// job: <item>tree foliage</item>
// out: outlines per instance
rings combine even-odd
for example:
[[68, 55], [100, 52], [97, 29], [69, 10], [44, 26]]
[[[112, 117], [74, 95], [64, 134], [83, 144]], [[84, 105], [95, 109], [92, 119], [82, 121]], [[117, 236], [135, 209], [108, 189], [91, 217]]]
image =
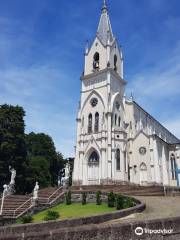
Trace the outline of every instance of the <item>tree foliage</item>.
[[16, 192], [24, 192], [24, 181], [26, 174], [27, 163], [26, 156], [26, 148], [24, 131], [25, 127], [24, 120], [25, 113], [22, 107], [17, 106], [5, 105], [0, 105], [0, 183], [1, 191], [4, 184], [9, 182], [10, 178], [9, 166], [15, 168], [17, 173], [16, 180]]
[[31, 177], [31, 179], [29, 179], [30, 185], [34, 184], [37, 180], [39, 183], [41, 188], [42, 187], [53, 186], [57, 185], [58, 176], [60, 169], [64, 168], [64, 163], [63, 156], [59, 153], [57, 153], [52, 139], [51, 137], [43, 133], [36, 134], [32, 132], [31, 134], [26, 135], [27, 155], [29, 166], [32, 172]]
[[109, 192], [111, 193], [108, 193], [108, 207], [114, 207], [115, 205], [116, 197], [114, 193], [113, 192]]
[[53, 141], [51, 137], [43, 133], [32, 133], [25, 135], [25, 124], [24, 122], [25, 112], [22, 107], [17, 106], [5, 105], [0, 105], [0, 191], [2, 191], [2, 187], [5, 183], [8, 184], [10, 180], [10, 175], [9, 166], [13, 167], [16, 171], [16, 193], [28, 192], [32, 191], [33, 188], [36, 181], [38, 181], [41, 187], [53, 186], [57, 185], [58, 176], [59, 172], [64, 166], [64, 162], [62, 154], [57, 152], [56, 151]]
[[96, 203], [97, 205], [101, 205], [102, 203], [101, 195], [101, 191], [97, 191], [96, 194]]

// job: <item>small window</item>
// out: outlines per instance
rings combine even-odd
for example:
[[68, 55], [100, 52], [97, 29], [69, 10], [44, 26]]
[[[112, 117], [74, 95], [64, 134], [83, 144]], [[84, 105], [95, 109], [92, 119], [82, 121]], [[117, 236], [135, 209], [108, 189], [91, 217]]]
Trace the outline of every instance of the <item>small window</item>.
[[89, 134], [92, 133], [92, 114], [89, 114], [88, 119], [88, 132]]
[[117, 55], [114, 55], [114, 70], [117, 71]]
[[99, 131], [99, 113], [96, 113], [95, 116], [95, 130], [94, 128], [95, 132], [97, 132]]
[[117, 123], [117, 115], [115, 113], [115, 126]]
[[118, 148], [116, 151], [116, 170], [119, 171], [120, 171], [120, 151]]
[[119, 128], [121, 124], [121, 119], [122, 118], [118, 117], [118, 124]]
[[99, 69], [99, 54], [97, 51], [94, 55], [93, 62], [93, 69]]

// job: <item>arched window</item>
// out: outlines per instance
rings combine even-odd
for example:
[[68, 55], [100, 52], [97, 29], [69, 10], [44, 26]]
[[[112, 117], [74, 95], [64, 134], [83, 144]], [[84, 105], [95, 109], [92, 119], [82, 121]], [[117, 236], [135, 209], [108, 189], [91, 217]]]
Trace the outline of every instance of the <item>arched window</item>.
[[120, 127], [121, 122], [121, 118], [119, 116], [118, 118], [118, 126]]
[[117, 55], [114, 55], [114, 70], [117, 71]]
[[176, 162], [174, 154], [172, 154], [170, 159], [171, 161], [171, 168], [172, 180], [175, 180], [176, 178], [175, 169], [176, 171]]
[[94, 55], [93, 60], [93, 69], [99, 69], [99, 54], [97, 51]]
[[120, 171], [120, 151], [118, 148], [116, 151], [116, 170]]
[[97, 152], [95, 151], [93, 151], [89, 157], [88, 162], [90, 164], [99, 164], [99, 156]]
[[94, 131], [97, 132], [99, 131], [99, 114], [100, 113], [96, 112], [95, 117], [95, 124]]
[[115, 126], [117, 123], [117, 115], [115, 113]]
[[88, 119], [88, 132], [89, 134], [92, 133], [92, 114], [89, 114]]

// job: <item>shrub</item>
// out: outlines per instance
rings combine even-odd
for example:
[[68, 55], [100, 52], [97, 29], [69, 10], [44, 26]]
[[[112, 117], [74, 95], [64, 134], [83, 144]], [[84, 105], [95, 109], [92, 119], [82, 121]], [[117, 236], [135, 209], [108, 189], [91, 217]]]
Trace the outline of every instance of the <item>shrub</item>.
[[134, 206], [135, 204], [133, 198], [129, 197], [125, 199], [123, 206], [123, 208], [129, 208]]
[[116, 198], [116, 206], [117, 210], [123, 209], [124, 207], [124, 197], [120, 194], [118, 194]]
[[101, 205], [102, 201], [101, 196], [101, 191], [97, 191], [99, 192], [96, 192], [96, 203], [97, 205]]
[[20, 222], [24, 224], [28, 223], [32, 223], [33, 219], [32, 215], [28, 214], [28, 215], [23, 216], [20, 218]]
[[115, 205], [115, 194], [113, 192], [109, 192], [111, 193], [108, 193], [108, 207], [114, 207]]
[[82, 205], [86, 205], [86, 201], [87, 195], [86, 193], [82, 193]]
[[71, 192], [69, 191], [65, 194], [66, 204], [66, 205], [70, 205], [71, 203]]
[[44, 218], [45, 221], [55, 220], [59, 218], [60, 216], [61, 215], [57, 212], [58, 211], [48, 210]]
[[71, 186], [72, 186], [72, 176], [69, 176], [69, 178], [68, 185]]

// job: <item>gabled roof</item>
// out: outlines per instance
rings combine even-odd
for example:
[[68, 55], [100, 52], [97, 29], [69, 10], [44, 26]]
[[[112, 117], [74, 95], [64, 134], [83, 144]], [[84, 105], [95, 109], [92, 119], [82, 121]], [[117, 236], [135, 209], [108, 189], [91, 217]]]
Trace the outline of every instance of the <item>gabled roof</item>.
[[102, 6], [102, 11], [99, 24], [98, 27], [98, 29], [96, 35], [102, 43], [102, 44], [106, 46], [108, 42], [108, 40], [109, 40], [111, 44], [114, 39], [111, 26], [110, 20], [109, 18], [107, 5], [105, 0], [104, 0], [103, 7]]

